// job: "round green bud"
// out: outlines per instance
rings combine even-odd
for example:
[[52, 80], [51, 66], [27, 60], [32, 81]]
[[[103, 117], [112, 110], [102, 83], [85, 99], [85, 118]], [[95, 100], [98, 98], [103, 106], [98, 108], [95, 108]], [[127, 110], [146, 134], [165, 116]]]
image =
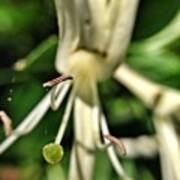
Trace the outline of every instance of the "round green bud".
[[53, 165], [54, 164], [58, 163], [62, 158], [64, 154], [63, 147], [61, 145], [53, 143], [52, 143], [45, 145], [43, 148], [43, 156], [44, 158], [48, 163]]

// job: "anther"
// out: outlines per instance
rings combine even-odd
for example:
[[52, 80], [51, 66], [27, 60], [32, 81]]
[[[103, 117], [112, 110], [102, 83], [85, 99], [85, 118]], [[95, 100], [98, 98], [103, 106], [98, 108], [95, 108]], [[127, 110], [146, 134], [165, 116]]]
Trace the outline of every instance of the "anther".
[[115, 145], [121, 154], [126, 155], [126, 150], [125, 146], [121, 140], [109, 134], [108, 135], [104, 135], [104, 137], [110, 141], [110, 143]]
[[44, 83], [43, 82], [43, 87], [52, 87], [64, 81], [71, 80], [73, 79], [73, 77], [69, 75], [63, 75], [61, 76], [60, 76], [54, 79], [48, 81]]

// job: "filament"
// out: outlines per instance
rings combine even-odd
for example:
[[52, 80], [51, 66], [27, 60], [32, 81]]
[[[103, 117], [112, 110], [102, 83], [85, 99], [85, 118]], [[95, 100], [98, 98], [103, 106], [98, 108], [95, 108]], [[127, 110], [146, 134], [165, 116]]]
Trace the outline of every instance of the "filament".
[[28, 133], [39, 123], [43, 116], [47, 111], [50, 105], [50, 93], [52, 92], [49, 92], [38, 104], [29, 114], [21, 123], [12, 133], [9, 137], [4, 140], [0, 145], [0, 154], [1, 154], [8, 148], [21, 136]]
[[65, 96], [70, 88], [70, 87], [72, 83], [72, 81], [66, 81], [68, 82], [64, 82], [59, 84], [52, 88], [51, 97], [51, 106], [52, 110], [56, 111], [60, 106], [62, 103]]
[[65, 111], [63, 115], [62, 121], [58, 131], [58, 133], [56, 137], [55, 142], [56, 144], [60, 144], [64, 135], [66, 129], [70, 116], [72, 109], [73, 104], [75, 96], [75, 90], [73, 89], [69, 97]]
[[[119, 160], [118, 159], [117, 155], [113, 146], [111, 146], [107, 148], [107, 152], [111, 162], [117, 174], [121, 177], [123, 177], [123, 179], [129, 180], [132, 178], [128, 177], [128, 176], [125, 172]], [[101, 127], [103, 135], [103, 136], [105, 136], [109, 134], [110, 133], [109, 131], [105, 117], [102, 113], [101, 115]], [[110, 141], [106, 138], [104, 137], [104, 140], [106, 143], [110, 143]]]

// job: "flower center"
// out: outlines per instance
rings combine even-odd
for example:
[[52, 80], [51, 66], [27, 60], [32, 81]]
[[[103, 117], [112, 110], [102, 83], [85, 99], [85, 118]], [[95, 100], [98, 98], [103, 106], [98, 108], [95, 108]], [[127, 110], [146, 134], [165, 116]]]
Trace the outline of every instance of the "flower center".
[[70, 57], [70, 62], [68, 72], [70, 74], [75, 78], [85, 80], [92, 80], [99, 81], [103, 80], [109, 76], [110, 72], [108, 72], [108, 68], [104, 58], [100, 55], [99, 54], [83, 50], [80, 50], [76, 52]]
[[105, 60], [101, 55], [91, 52], [83, 50], [79, 50], [72, 55], [69, 60], [69, 67], [66, 73], [73, 76], [74, 82], [75, 87], [77, 95], [83, 99], [87, 103], [91, 104], [93, 103], [94, 95], [94, 89], [96, 85], [97, 81], [101, 81], [108, 77], [110, 74], [110, 72], [107, 65]]

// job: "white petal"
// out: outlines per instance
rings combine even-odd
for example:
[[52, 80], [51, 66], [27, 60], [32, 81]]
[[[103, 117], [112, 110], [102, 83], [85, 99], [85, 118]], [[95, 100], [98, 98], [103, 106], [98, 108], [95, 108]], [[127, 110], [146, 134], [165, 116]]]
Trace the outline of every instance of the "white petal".
[[112, 33], [111, 41], [108, 50], [108, 60], [110, 64], [118, 64], [119, 61], [122, 61], [127, 50], [131, 36], [134, 23], [139, 0], [121, 0], [120, 7], [120, 9], [118, 13], [118, 17], [116, 17], [116, 23], [114, 26], [114, 30], [110, 33]]
[[69, 180], [78, 180], [80, 179], [91, 180], [93, 175], [95, 160], [95, 156], [94, 152], [95, 150], [95, 146], [92, 128], [92, 122], [93, 124], [92, 117], [92, 106], [88, 104], [86, 104], [83, 100], [78, 97], [76, 97], [75, 102], [75, 112], [74, 117], [75, 123], [74, 125], [75, 141], [72, 152], [70, 165]]

